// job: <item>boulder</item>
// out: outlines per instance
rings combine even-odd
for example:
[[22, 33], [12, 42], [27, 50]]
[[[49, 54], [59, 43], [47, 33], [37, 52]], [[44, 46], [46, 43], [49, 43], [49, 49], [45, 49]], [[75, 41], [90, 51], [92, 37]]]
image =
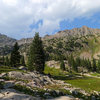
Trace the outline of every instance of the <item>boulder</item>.
[[[27, 85], [33, 87], [44, 87], [42, 86], [47, 85], [52, 84], [52, 85], [58, 82], [58, 81], [53, 80], [53, 79], [48, 77], [48, 76], [41, 74], [40, 74], [37, 72], [29, 72], [25, 73], [21, 72], [13, 71], [12, 72], [8, 72], [8, 75], [7, 73], [8, 77], [15, 79], [19, 80], [18, 79], [23, 81], [18, 83], [21, 85], [25, 85], [24, 84], [27, 79]], [[23, 82], [24, 82], [24, 83], [23, 84]]]
[[0, 79], [0, 83], [2, 82], [6, 82], [5, 81], [4, 79]]
[[1, 90], [0, 93], [0, 100], [42, 100], [40, 98], [36, 97], [35, 97], [21, 93], [13, 89], [4, 89], [6, 90]]
[[0, 76], [0, 78], [2, 78], [6, 76], [6, 73], [1, 73]]
[[91, 100], [96, 100], [96, 98], [97, 97], [93, 96], [92, 95]]
[[24, 66], [20, 66], [19, 69], [20, 70], [26, 70], [28, 69]]
[[15, 82], [13, 81], [5, 81], [4, 88], [5, 89], [7, 89], [13, 87]]

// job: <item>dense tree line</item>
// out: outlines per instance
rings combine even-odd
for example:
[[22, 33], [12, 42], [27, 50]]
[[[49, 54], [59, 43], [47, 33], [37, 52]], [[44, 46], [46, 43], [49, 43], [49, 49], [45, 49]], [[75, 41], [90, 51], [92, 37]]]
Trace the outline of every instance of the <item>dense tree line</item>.
[[72, 55], [68, 57], [68, 63], [70, 67], [72, 67], [73, 70], [78, 71], [78, 67], [82, 67], [88, 69], [88, 71], [96, 72], [100, 71], [100, 59], [98, 60], [97, 60], [93, 58], [93, 60], [85, 59], [81, 59], [80, 57], [74, 58], [74, 56]]
[[25, 63], [24, 56], [20, 55], [18, 43], [16, 42], [14, 46], [10, 56], [8, 57], [9, 56], [4, 56], [0, 57], [0, 66], [5, 66], [14, 67], [18, 67], [23, 65], [24, 67], [25, 65]]

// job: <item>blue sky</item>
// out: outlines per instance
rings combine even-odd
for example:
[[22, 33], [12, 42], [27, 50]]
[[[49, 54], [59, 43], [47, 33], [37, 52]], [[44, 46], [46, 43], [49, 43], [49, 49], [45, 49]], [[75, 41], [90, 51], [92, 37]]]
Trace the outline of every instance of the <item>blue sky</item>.
[[60, 29], [62, 30], [75, 28], [79, 28], [83, 26], [87, 26], [91, 28], [99, 28], [100, 30], [100, 12], [96, 13], [95, 13], [89, 18], [76, 18], [72, 21], [68, 21], [64, 20], [60, 22]]
[[39, 32], [41, 36], [43, 36], [47, 34], [52, 35], [50, 34], [55, 34], [56, 32], [61, 30], [70, 29], [74, 28], [81, 27], [84, 25], [93, 28], [100, 28], [100, 0], [0, 0], [0, 33], [7, 35], [14, 38], [19, 39], [29, 37], [33, 37], [35, 33], [35, 32]]

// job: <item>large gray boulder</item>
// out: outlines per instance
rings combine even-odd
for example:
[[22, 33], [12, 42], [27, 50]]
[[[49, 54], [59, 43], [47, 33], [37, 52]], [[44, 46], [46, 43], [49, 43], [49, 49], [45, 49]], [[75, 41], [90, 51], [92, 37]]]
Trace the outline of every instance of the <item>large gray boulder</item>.
[[[53, 84], [57, 82], [51, 78], [49, 78], [48, 76], [42, 74], [39, 74], [38, 72], [27, 72], [27, 73], [23, 73], [23, 72], [12, 71], [8, 73], [7, 76], [16, 80], [17, 79], [17, 80], [27, 80], [27, 85], [32, 87], [43, 87], [44, 85]], [[21, 83], [21, 85], [24, 84], [23, 82], [19, 82], [19, 83]], [[18, 82], [17, 82], [18, 83]]]
[[0, 93], [0, 100], [42, 100], [40, 98], [36, 97], [35, 97], [21, 93], [13, 89], [4, 89], [6, 90], [1, 90]]

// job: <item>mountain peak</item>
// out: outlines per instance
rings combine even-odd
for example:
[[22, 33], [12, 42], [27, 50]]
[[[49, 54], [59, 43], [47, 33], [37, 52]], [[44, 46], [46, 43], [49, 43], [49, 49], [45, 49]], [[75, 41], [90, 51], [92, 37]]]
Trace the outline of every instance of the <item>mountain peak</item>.
[[84, 25], [84, 26], [81, 27], [83, 28], [90, 28]]
[[16, 39], [11, 38], [5, 35], [0, 33], [0, 47], [3, 47], [4, 46], [13, 44], [16, 40]]

